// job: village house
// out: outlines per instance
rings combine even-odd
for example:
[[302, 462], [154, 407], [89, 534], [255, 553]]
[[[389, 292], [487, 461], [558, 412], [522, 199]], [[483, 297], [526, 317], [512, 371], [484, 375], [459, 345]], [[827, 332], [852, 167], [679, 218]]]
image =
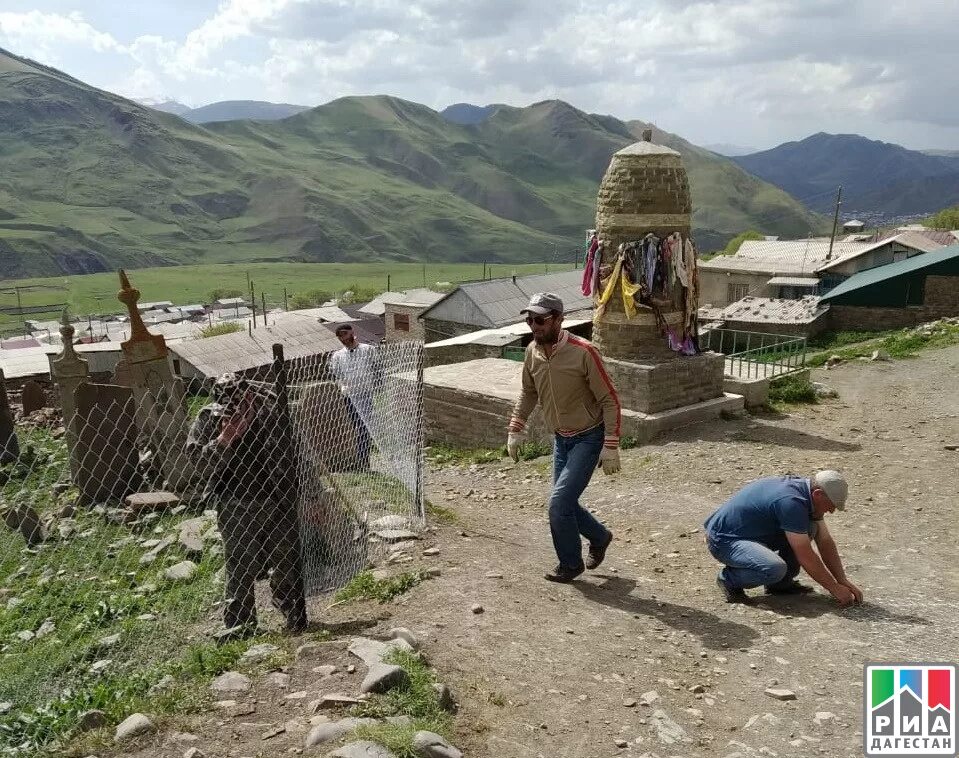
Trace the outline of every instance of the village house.
[[486, 329], [496, 329], [523, 321], [520, 310], [527, 305], [532, 294], [546, 291], [555, 293], [564, 301], [568, 318], [575, 318], [583, 312], [591, 312], [593, 305], [592, 298], [582, 294], [581, 287], [583, 271], [577, 270], [556, 273], [463, 283], [421, 314], [426, 344]]

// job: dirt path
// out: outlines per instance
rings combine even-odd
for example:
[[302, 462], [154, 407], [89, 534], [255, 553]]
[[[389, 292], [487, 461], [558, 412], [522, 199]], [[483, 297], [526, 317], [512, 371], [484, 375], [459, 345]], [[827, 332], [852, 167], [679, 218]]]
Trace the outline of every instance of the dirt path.
[[[547, 490], [545, 463], [481, 467], [473, 473], [445, 469], [433, 476], [431, 497], [461, 513], [466, 538], [450, 528], [442, 534], [444, 573], [406, 600], [402, 620], [435, 637], [433, 660], [458, 689], [466, 707], [461, 743], [470, 756], [588, 758], [618, 755], [860, 755], [863, 662], [874, 660], [955, 660], [959, 645], [954, 619], [959, 615], [959, 509], [955, 487], [959, 453], [945, 450], [945, 443], [959, 443], [959, 392], [945, 390], [956, 382], [959, 348], [950, 348], [907, 361], [852, 364], [816, 374], [840, 392], [840, 399], [804, 408], [786, 418], [750, 418], [682, 431], [625, 454], [623, 476], [594, 479], [585, 499], [618, 536], [601, 571], [571, 586], [554, 586], [539, 577], [554, 562], [542, 502]], [[830, 521], [851, 577], [866, 591], [866, 607], [840, 611], [825, 594], [802, 599], [765, 599], [749, 608], [720, 604], [713, 582], [716, 566], [704, 549], [699, 528], [704, 517], [743, 482], [764, 475], [808, 472], [818, 467], [839, 467], [851, 478], [850, 508]], [[797, 694], [797, 700], [783, 703], [763, 693], [772, 682]], [[657, 709], [681, 727], [689, 741], [668, 742], [675, 735]], [[642, 704], [644, 692], [659, 695], [650, 707]], [[486, 612], [473, 615], [469, 607], [478, 601]]]
[[[440, 527], [431, 538], [441, 554], [420, 560], [442, 572], [386, 608], [393, 614], [370, 633], [400, 625], [410, 627], [425, 641], [426, 654], [462, 703], [455, 742], [470, 758], [605, 758], [613, 756], [861, 756], [863, 662], [875, 660], [955, 661], [959, 647], [959, 599], [957, 470], [959, 454], [943, 447], [959, 442], [959, 394], [956, 390], [959, 348], [950, 348], [908, 361], [850, 364], [816, 375], [840, 391], [840, 398], [781, 417], [746, 418], [683, 430], [625, 454], [622, 476], [594, 479], [584, 499], [617, 534], [603, 569], [567, 587], [547, 583], [540, 577], [554, 562], [543, 505], [548, 489], [548, 461], [442, 469], [431, 472], [429, 499], [456, 512], [459, 524]], [[851, 478], [850, 506], [829, 520], [851, 576], [865, 591], [867, 606], [842, 611], [824, 594], [798, 599], [763, 599], [749, 607], [724, 605], [713, 582], [717, 566], [705, 550], [700, 526], [706, 515], [744, 482], [763, 475], [810, 472], [818, 467], [841, 468]], [[328, 682], [317, 681], [314, 659], [292, 663], [284, 692], [270, 694], [265, 683], [257, 683], [256, 714], [199, 718], [187, 725], [208, 757], [296, 754], [309, 720], [304, 704], [327, 689], [354, 690], [362, 673], [344, 674], [345, 657], [328, 651], [340, 671]], [[169, 729], [139, 751], [140, 756], [181, 756], [185, 747]], [[330, 622], [345, 622], [384, 608], [340, 607], [328, 613]], [[770, 685], [792, 690], [798, 699], [784, 703], [763, 693]], [[297, 689], [309, 694], [293, 701], [286, 696]]]

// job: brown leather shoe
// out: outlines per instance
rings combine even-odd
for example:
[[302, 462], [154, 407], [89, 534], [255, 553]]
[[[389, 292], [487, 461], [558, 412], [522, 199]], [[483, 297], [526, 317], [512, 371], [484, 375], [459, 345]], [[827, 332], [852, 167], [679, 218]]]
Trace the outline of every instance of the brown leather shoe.
[[588, 551], [588, 555], [585, 564], [586, 568], [593, 571], [601, 565], [605, 558], [607, 550], [613, 539], [613, 534], [611, 531], [607, 540], [601, 545], [595, 545], [591, 543]]
[[544, 578], [549, 581], [559, 583], [569, 583], [584, 572], [584, 567], [572, 568], [558, 565], [552, 571], [546, 574]]

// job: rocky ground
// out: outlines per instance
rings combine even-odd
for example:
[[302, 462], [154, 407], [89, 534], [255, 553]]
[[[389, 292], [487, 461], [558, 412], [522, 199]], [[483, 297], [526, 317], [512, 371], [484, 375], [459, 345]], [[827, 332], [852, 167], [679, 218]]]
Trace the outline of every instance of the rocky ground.
[[[210, 758], [327, 752], [328, 746], [305, 749], [305, 735], [329, 715], [313, 703], [328, 693], [358, 694], [366, 665], [346, 651], [350, 633], [384, 637], [392, 626], [409, 627], [423, 643], [424, 654], [461, 703], [453, 742], [468, 756], [479, 758], [610, 758], [614, 756], [861, 756], [863, 664], [868, 661], [955, 661], [959, 643], [955, 620], [959, 613], [959, 501], [955, 498], [959, 437], [958, 346], [910, 360], [848, 363], [813, 376], [839, 390], [839, 398], [773, 415], [753, 416], [680, 430], [643, 447], [624, 452], [622, 475], [595, 478], [583, 499], [616, 533], [607, 561], [600, 570], [566, 587], [547, 583], [541, 576], [554, 562], [545, 515], [549, 461], [446, 468], [431, 471], [429, 499], [455, 512], [456, 520], [426, 535], [417, 563], [440, 570], [438, 575], [387, 606], [346, 605], [312, 609], [343, 638], [290, 661], [281, 672], [265, 673], [218, 711], [161, 730], [121, 753], [177, 757], [194, 747]], [[711, 510], [744, 482], [763, 475], [810, 472], [820, 467], [841, 468], [852, 484], [848, 510], [828, 517], [851, 577], [866, 593], [864, 606], [842, 610], [823, 592], [802, 598], [757, 598], [749, 607], [722, 604], [713, 580], [717, 566], [703, 547], [701, 523]]]

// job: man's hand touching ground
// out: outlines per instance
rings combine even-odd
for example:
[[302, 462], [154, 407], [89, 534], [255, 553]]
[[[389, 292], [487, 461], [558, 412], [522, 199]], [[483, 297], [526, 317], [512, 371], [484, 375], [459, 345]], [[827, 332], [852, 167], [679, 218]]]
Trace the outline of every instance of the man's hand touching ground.
[[856, 597], [850, 589], [843, 584], [837, 583], [831, 591], [831, 593], [841, 607], [846, 607], [857, 602]]

